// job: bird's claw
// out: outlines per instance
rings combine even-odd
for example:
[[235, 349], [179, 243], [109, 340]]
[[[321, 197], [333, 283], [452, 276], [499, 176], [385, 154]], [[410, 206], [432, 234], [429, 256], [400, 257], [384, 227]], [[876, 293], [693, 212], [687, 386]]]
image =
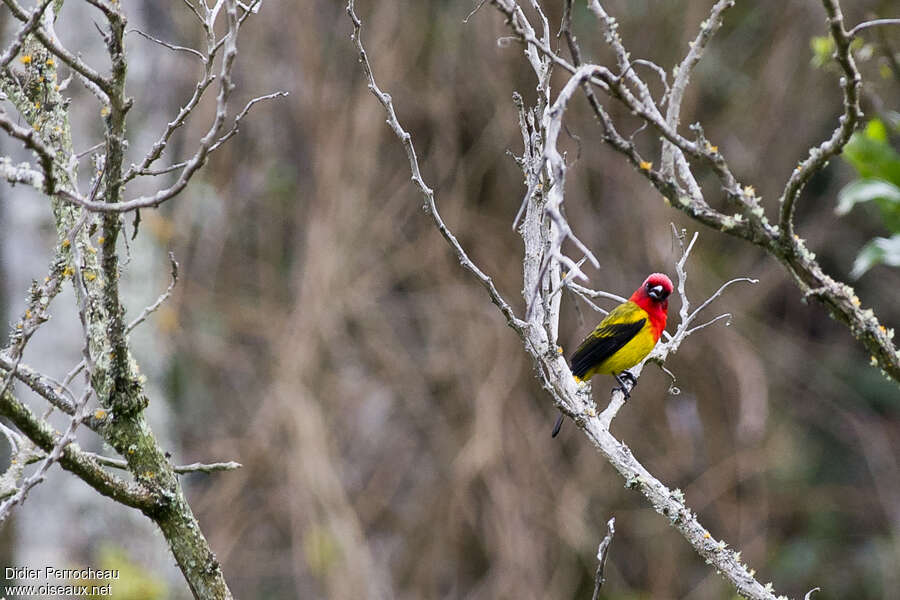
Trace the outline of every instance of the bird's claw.
[[614, 389], [622, 392], [626, 401], [630, 398], [630, 392], [629, 387], [622, 378], [629, 380], [630, 386], [632, 389], [636, 386], [637, 380], [629, 371], [624, 371], [614, 376], [620, 386]]

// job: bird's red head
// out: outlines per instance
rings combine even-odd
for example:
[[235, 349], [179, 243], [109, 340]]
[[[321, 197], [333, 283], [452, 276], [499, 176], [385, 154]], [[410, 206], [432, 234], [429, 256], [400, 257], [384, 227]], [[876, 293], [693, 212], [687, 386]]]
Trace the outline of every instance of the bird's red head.
[[668, 303], [668, 298], [674, 288], [669, 277], [661, 273], [652, 273], [632, 295], [630, 300], [646, 311], [650, 317], [657, 339], [665, 327], [666, 323]]

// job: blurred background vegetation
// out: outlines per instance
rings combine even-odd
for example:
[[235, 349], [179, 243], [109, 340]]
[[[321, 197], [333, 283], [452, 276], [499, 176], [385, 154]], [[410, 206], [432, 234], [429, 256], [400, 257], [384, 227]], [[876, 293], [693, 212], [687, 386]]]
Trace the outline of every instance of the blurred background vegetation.
[[[280, 88], [292, 93], [288, 100], [261, 106], [182, 197], [141, 216], [149, 291], [131, 305], [134, 315], [167, 284], [166, 251], [174, 250], [183, 273], [174, 297], [139, 334], [138, 357], [153, 383], [177, 461], [233, 459], [245, 464], [239, 472], [187, 478], [187, 494], [238, 598], [590, 598], [597, 548], [611, 515], [616, 521], [604, 599], [730, 598], [734, 593], [601, 458], [569, 422], [555, 442], [549, 436], [556, 412], [537, 383], [525, 354], [482, 288], [463, 272], [421, 208], [403, 152], [361, 75], [342, 1], [307, 0], [294, 6], [268, 1], [242, 31], [237, 82], [242, 99]], [[703, 228], [689, 267], [689, 295], [701, 301], [729, 277], [751, 276], [761, 283], [727, 292], [715, 307], [734, 314], [730, 327], [718, 325], [693, 336], [668, 363], [682, 394], [670, 396], [668, 376], [651, 366], [612, 428], [651, 472], [682, 491], [711, 533], [726, 540], [779, 592], [799, 597], [819, 585], [818, 600], [895, 598], [900, 580], [900, 391], [883, 378], [848, 332], [800, 294], [778, 263], [739, 240]], [[522, 151], [512, 91], [533, 103], [535, 82], [517, 44], [497, 44], [509, 32], [490, 5], [462, 24], [471, 4], [429, 0], [382, 2], [358, 1], [364, 38], [379, 84], [391, 93], [446, 221], [472, 256], [521, 312], [521, 241], [510, 227], [524, 192], [521, 172], [506, 151]], [[770, 211], [796, 163], [833, 130], [842, 106], [836, 71], [814, 38], [825, 33], [825, 13], [817, 0], [764, 1], [734, 6], [692, 79], [681, 123], [700, 122], [741, 180], [754, 186]], [[602, 260], [602, 269], [590, 272], [593, 287], [627, 296], [651, 270], [672, 273], [676, 252], [669, 223], [693, 231], [698, 227], [670, 207], [601, 138], [586, 102], [579, 98], [568, 115], [567, 212], [578, 233]], [[871, 177], [858, 153], [834, 162], [811, 182], [798, 205], [797, 228], [828, 272], [847, 280], [859, 252], [872, 239], [897, 233], [887, 197], [847, 199], [847, 184]], [[617, 0], [606, 3], [633, 58], [648, 58], [671, 70], [709, 10], [708, 0]], [[131, 54], [132, 132], [148, 141], [191, 93], [198, 65], [134, 37]], [[892, 114], [900, 108], [900, 27], [866, 33], [863, 106], [868, 117], [881, 119], [885, 152], [898, 145]], [[132, 24], [175, 44], [203, 43], [183, 4], [143, 1], [129, 8]], [[900, 272], [874, 260], [853, 285], [886, 325], [900, 328]], [[560, 339], [568, 352], [596, 322], [596, 314], [566, 297]], [[592, 17], [578, 1], [573, 25], [588, 59], [613, 63]], [[892, 0], [844, 2], [847, 23], [898, 15]], [[0, 239], [8, 234], [18, 205], [40, 202], [4, 188]], [[74, 541], [63, 551], [84, 564], [100, 563], [92, 547]], [[33, 540], [22, 526], [5, 541], [11, 561]], [[98, 496], [82, 514], [125, 511]], [[639, 122], [609, 102], [622, 131], [637, 129]], [[204, 132], [198, 119], [179, 138], [185, 149]], [[645, 153], [658, 147], [656, 136], [646, 130], [634, 137]], [[7, 292], [4, 305], [18, 311], [24, 288]], [[602, 405], [613, 380], [600, 378], [593, 393]], [[562, 2], [547, 0], [547, 14], [558, 23]], [[112, 524], [104, 537], [129, 547]], [[16, 266], [7, 244], [2, 257], [7, 272]], [[168, 593], [187, 593], [175, 574]], [[705, 190], [716, 203], [720, 193], [711, 178]], [[92, 112], [81, 127], [98, 136]], [[57, 28], [63, 40], [75, 39], [62, 20]], [[96, 35], [85, 43], [103, 57]], [[48, 209], [29, 218], [50, 222]], [[167, 561], [160, 537], [150, 540]], [[45, 488], [67, 476], [56, 472]], [[78, 532], [81, 519], [64, 524]]]

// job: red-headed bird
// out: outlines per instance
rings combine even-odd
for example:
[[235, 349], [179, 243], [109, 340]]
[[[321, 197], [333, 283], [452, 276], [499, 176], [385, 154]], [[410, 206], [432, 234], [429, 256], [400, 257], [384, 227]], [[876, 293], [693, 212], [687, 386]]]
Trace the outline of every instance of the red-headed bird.
[[[653, 349], [665, 328], [667, 319], [668, 297], [673, 290], [673, 283], [664, 273], [652, 273], [628, 300], [611, 311], [582, 342], [571, 357], [571, 370], [577, 381], [587, 381], [597, 374], [612, 374], [618, 382], [622, 391], [628, 397], [628, 389], [620, 377], [624, 375], [634, 383], [634, 378], [626, 370], [640, 363]], [[553, 431], [553, 438], [558, 433], [562, 422], [561, 414]]]

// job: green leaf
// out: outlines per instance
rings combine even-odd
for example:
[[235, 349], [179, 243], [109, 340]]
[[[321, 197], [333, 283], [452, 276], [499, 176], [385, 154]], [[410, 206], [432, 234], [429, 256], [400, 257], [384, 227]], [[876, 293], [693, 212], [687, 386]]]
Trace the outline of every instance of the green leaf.
[[876, 179], [862, 179], [851, 182], [838, 193], [838, 201], [835, 211], [838, 215], [845, 215], [858, 203], [880, 200], [886, 203], [900, 205], [900, 187], [887, 181]]
[[855, 279], [860, 277], [872, 267], [878, 264], [883, 264], [894, 267], [900, 266], [900, 234], [887, 238], [875, 238], [865, 245], [860, 251], [854, 263], [850, 276]]
[[881, 120], [872, 118], [863, 131], [855, 132], [844, 149], [843, 156], [857, 171], [862, 178], [870, 178], [881, 179], [900, 186], [900, 155], [888, 142], [887, 128]]
[[813, 52], [812, 62], [815, 67], [819, 68], [826, 64], [831, 60], [835, 50], [834, 41], [830, 36], [815, 36], [810, 41], [810, 45]]
[[887, 143], [888, 140], [887, 129], [882, 121], [876, 118], [869, 121], [864, 129], [866, 137], [874, 141]]

